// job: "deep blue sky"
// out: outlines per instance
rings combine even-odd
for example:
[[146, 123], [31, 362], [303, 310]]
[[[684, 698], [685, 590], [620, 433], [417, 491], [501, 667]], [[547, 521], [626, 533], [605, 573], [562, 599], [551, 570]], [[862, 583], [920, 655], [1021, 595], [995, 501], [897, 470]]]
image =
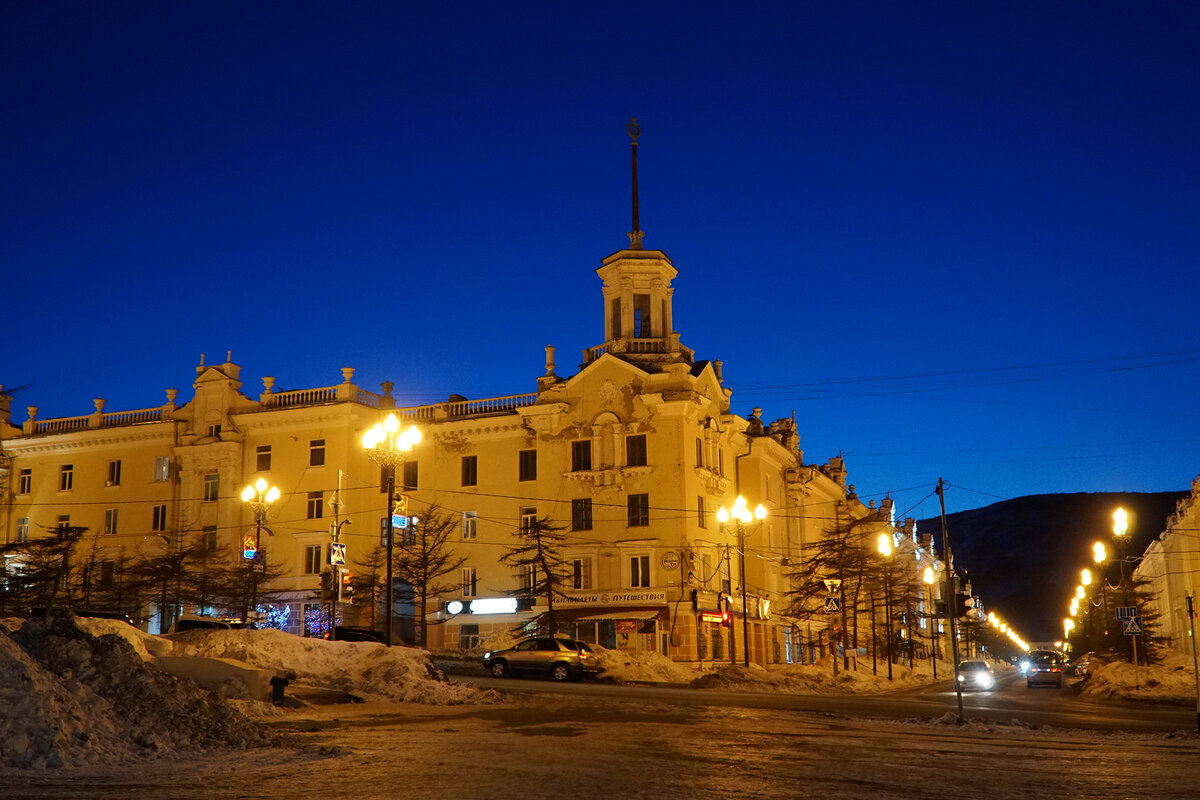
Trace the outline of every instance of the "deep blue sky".
[[767, 420], [796, 414], [807, 461], [822, 462], [842, 451], [863, 498], [894, 492], [898, 512], [932, 517], [931, 484], [944, 475], [951, 512], [1019, 495], [1063, 491], [1181, 491], [1200, 470], [1200, 318], [1195, 266], [1200, 247], [1200, 14], [1191, 3], [459, 3], [27, 2], [0, 4], [0, 247], [6, 313], [0, 384], [15, 387], [14, 418], [36, 404], [41, 418], [89, 413], [97, 396], [113, 411], [160, 405], [169, 386], [188, 398], [201, 352], [215, 363], [231, 349], [252, 397], [269, 373], [283, 389], [334, 385], [347, 365], [367, 389], [392, 379], [403, 403], [532, 392], [548, 343], [557, 346], [560, 376], [576, 370], [582, 349], [603, 341], [599, 260], [626, 245], [630, 225], [628, 117], [640, 121], [641, 221], [647, 247], [664, 249], [676, 264], [675, 327], [700, 359], [721, 359], [739, 414], [761, 405]]

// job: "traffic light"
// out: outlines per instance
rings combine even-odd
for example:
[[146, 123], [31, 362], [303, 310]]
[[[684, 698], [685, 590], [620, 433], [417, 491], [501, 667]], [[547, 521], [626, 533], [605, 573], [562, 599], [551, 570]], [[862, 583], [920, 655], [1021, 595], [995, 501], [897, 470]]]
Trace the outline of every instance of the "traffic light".
[[320, 593], [322, 602], [329, 602], [332, 598], [334, 586], [334, 576], [330, 570], [325, 570], [320, 573]]
[[353, 573], [345, 570], [341, 575], [339, 600], [353, 602], [354, 589], [353, 580]]
[[729, 596], [723, 596], [721, 603], [721, 614], [722, 616], [721, 625], [725, 627], [731, 627], [732, 623], [731, 603], [732, 601]]

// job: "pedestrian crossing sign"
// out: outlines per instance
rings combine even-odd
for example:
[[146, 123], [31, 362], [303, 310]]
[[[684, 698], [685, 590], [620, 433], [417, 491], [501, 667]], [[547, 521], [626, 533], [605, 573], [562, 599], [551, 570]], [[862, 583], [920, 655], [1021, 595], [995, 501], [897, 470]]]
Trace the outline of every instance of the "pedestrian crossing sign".
[[828, 596], [824, 598], [824, 611], [827, 613], [835, 613], [840, 612], [840, 598], [836, 596]]

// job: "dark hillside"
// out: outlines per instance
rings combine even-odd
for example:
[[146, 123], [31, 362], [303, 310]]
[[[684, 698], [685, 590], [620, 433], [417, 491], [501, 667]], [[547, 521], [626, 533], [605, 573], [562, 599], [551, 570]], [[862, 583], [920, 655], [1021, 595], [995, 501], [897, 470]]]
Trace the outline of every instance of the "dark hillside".
[[[1166, 520], [1186, 492], [1155, 493], [1084, 493], [1033, 495], [999, 502], [982, 508], [946, 515], [956, 567], [970, 578], [974, 594], [981, 598], [985, 610], [994, 611], [1012, 624], [1027, 641], [1060, 640], [1069, 601], [1083, 567], [1093, 568], [1092, 545], [1097, 540], [1104, 541], [1110, 554], [1109, 581], [1115, 584], [1118, 578], [1112, 534], [1114, 509], [1122, 506], [1129, 514], [1131, 540], [1126, 555], [1137, 556], [1164, 530]], [[936, 518], [918, 521], [920, 533], [933, 533], [940, 553], [940, 521]]]

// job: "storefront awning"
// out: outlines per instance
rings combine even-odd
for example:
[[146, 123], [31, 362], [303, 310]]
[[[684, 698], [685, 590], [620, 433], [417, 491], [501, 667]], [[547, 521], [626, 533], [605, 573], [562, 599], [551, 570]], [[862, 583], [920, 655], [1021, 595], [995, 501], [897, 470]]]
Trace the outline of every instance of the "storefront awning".
[[646, 620], [653, 619], [658, 617], [659, 612], [654, 610], [631, 610], [629, 611], [620, 611], [596, 613], [587, 613], [574, 621], [579, 622], [594, 622], [610, 620]]

